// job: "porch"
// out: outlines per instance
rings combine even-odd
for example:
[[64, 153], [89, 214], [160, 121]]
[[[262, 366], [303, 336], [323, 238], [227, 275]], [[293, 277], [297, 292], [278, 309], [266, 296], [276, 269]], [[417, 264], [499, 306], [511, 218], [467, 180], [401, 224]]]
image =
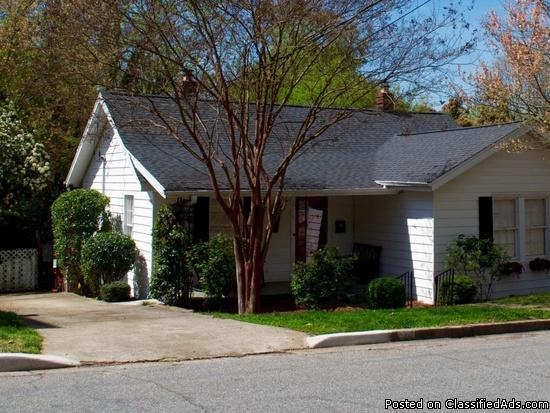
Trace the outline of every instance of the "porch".
[[[386, 195], [289, 196], [286, 200], [286, 205], [273, 236], [265, 267], [265, 284], [262, 292], [267, 295], [289, 294], [290, 290], [290, 279], [293, 266], [297, 262], [306, 260], [309, 255], [318, 248], [325, 245], [337, 246], [342, 255], [353, 254], [359, 244], [379, 247], [379, 262], [378, 275], [391, 276], [398, 276], [408, 271], [414, 271], [413, 290], [413, 297], [420, 301], [432, 302], [433, 285], [433, 213], [431, 192], [402, 192]], [[230, 226], [222, 210], [215, 200], [210, 198], [208, 204], [208, 213], [204, 212], [206, 201], [200, 200], [203, 219], [208, 219], [207, 228], [210, 236], [222, 232], [230, 232]]]

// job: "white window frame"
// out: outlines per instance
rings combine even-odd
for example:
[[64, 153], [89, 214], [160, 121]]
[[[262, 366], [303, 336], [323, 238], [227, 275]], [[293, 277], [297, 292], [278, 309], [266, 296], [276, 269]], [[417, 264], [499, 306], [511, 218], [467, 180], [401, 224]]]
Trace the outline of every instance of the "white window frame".
[[[518, 198], [510, 197], [493, 197], [493, 217], [492, 215], [493, 223], [493, 240], [496, 231], [509, 231], [514, 230], [514, 254], [510, 259], [517, 259], [521, 254], [521, 238], [520, 233], [521, 221], [520, 223], [521, 215], [519, 212], [519, 205]], [[514, 201], [515, 223], [514, 227], [496, 229], [494, 225], [494, 219], [495, 203], [499, 201]]]
[[134, 224], [134, 195], [124, 195], [124, 225], [123, 230], [126, 235], [132, 235]]
[[[516, 224], [515, 228], [506, 228], [509, 230], [515, 230], [515, 251], [514, 256], [510, 257], [511, 260], [516, 260], [525, 263], [532, 259], [537, 257], [544, 258], [549, 256], [550, 230], [550, 197], [545, 194], [527, 194], [529, 195], [505, 196], [493, 196], [493, 212], [494, 210], [496, 201], [502, 201], [511, 200], [515, 201]], [[543, 255], [534, 255], [528, 256], [526, 249], [526, 237], [527, 231], [525, 201], [529, 199], [545, 200], [545, 226], [540, 228], [544, 228], [544, 239], [545, 249]], [[493, 238], [495, 231], [499, 231], [493, 226]], [[494, 211], [493, 218], [494, 220]]]
[[[548, 197], [544, 196], [538, 196], [534, 195], [530, 196], [523, 197], [523, 203], [527, 200], [544, 200], [544, 206], [545, 226], [537, 226], [527, 227], [526, 222], [523, 229], [525, 236], [525, 241], [524, 245], [525, 251], [525, 258], [531, 259], [539, 257], [546, 257], [548, 254], [548, 244], [549, 238], [548, 234], [549, 224], [549, 210]], [[527, 238], [527, 229], [544, 229], [544, 250], [542, 254], [531, 255], [527, 255], [527, 246], [526, 242]], [[526, 210], [524, 208], [523, 215], [525, 217]]]

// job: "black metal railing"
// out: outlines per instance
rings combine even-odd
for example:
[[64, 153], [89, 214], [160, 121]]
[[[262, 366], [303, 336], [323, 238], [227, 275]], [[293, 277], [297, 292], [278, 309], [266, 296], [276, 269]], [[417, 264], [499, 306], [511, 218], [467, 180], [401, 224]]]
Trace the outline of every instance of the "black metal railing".
[[398, 277], [403, 284], [405, 285], [406, 297], [406, 305], [407, 307], [411, 307], [413, 306], [414, 294], [414, 273], [412, 270], [406, 272], [402, 274]]
[[[438, 274], [434, 278], [434, 305], [450, 305], [454, 304], [455, 297], [454, 294], [454, 282], [455, 270], [452, 268], [444, 271]], [[442, 296], [442, 288], [445, 284], [445, 297]]]
[[354, 272], [362, 284], [363, 283], [367, 284], [369, 282], [375, 277], [380, 275], [380, 259], [382, 247], [356, 243], [353, 246], [353, 254], [357, 257], [354, 266]]

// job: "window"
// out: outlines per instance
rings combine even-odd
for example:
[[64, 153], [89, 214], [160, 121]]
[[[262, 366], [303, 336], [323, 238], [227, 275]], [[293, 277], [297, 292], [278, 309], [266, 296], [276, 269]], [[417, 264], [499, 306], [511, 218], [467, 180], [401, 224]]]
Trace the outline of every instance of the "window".
[[134, 223], [134, 216], [133, 212], [134, 206], [134, 197], [131, 195], [125, 195], [124, 200], [124, 233], [131, 236]]
[[517, 257], [517, 245], [516, 247], [517, 235], [516, 202], [514, 199], [504, 199], [502, 200], [494, 200], [493, 207], [493, 227], [494, 243], [503, 247], [507, 254], [511, 257]]
[[540, 256], [545, 254], [546, 250], [546, 231], [547, 227], [546, 210], [546, 199], [525, 199], [525, 256]]

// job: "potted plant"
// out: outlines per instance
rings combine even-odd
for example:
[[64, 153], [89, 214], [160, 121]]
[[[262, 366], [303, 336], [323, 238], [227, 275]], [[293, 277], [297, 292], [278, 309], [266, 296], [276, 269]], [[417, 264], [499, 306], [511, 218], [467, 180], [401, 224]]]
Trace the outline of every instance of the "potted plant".
[[506, 276], [511, 276], [509, 275], [517, 274], [517, 275], [521, 274], [523, 270], [523, 266], [522, 264], [518, 262], [513, 261], [511, 262], [505, 262], [501, 264], [498, 268], [500, 273]]
[[531, 271], [536, 272], [540, 272], [545, 271], [547, 274], [550, 270], [550, 260], [543, 258], [535, 258], [529, 262], [529, 267]]

